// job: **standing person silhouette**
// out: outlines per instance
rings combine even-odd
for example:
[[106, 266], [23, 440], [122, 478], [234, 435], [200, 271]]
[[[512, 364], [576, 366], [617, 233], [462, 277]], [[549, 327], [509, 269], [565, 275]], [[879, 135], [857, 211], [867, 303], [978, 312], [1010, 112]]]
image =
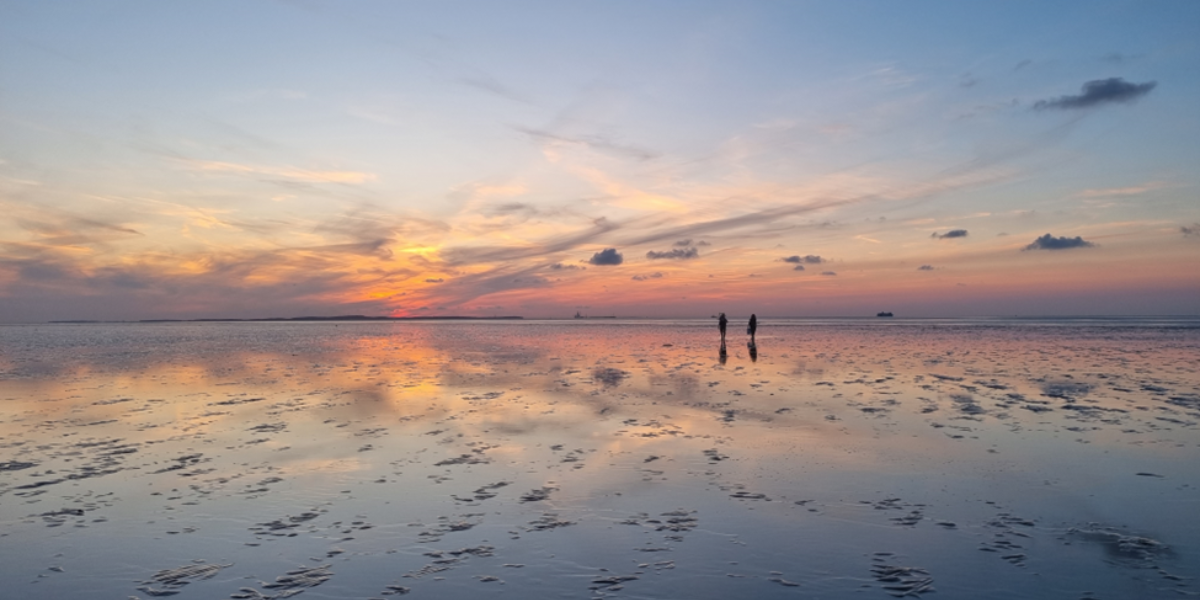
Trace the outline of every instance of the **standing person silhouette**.
[[724, 348], [726, 337], [726, 333], [727, 325], [728, 321], [723, 311], [719, 316], [718, 324], [721, 337], [721, 344]]
[[757, 326], [757, 319], [755, 314], [752, 314], [749, 320], [748, 332], [751, 337], [751, 342], [754, 342]]

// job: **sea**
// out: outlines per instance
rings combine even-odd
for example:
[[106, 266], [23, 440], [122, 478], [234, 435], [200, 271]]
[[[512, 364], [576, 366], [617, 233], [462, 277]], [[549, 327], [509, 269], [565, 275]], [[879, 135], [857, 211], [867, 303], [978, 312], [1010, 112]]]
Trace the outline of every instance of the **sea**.
[[714, 319], [82, 323], [0, 325], [0, 597], [25, 599], [211, 599], [558, 598], [964, 598], [1089, 600], [1200, 597], [1200, 318], [789, 319], [764, 317], [753, 340], [735, 317], [723, 346]]

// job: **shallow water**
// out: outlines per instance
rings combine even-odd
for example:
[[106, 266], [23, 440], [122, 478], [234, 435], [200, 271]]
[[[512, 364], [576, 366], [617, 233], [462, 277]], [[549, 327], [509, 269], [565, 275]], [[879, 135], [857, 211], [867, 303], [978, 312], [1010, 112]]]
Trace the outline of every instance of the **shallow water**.
[[73, 324], [0, 326], [0, 573], [14, 598], [258, 598], [517, 597], [786, 597], [827, 598], [917, 596], [996, 598], [1120, 598], [1200, 595], [1200, 322], [1183, 320], [1007, 321], [816, 320], [763, 322], [753, 354], [738, 330], [722, 360], [711, 321]]

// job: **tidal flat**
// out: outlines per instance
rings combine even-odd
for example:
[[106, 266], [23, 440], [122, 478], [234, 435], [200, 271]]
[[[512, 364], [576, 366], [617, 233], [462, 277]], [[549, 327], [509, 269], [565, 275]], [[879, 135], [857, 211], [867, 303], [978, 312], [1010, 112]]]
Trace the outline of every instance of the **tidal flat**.
[[1060, 598], [1075, 599], [1200, 597], [1200, 320], [762, 320], [754, 347], [734, 320], [724, 357], [713, 320], [652, 321], [368, 322], [69, 324], [0, 326], [0, 566], [6, 597], [37, 599], [177, 597], [183, 599], [348, 598]]

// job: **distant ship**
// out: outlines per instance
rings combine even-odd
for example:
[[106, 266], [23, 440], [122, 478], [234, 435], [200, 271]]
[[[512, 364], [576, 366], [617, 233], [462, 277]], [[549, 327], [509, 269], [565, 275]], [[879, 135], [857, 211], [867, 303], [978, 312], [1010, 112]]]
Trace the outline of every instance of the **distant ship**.
[[890, 312], [884, 311], [886, 312], [880, 312], [875, 316], [883, 318], [889, 317], [893, 317], [895, 315], [891, 312]]
[[616, 317], [615, 315], [609, 316], [583, 316], [580, 312], [576, 312], [574, 316], [575, 319], [615, 319]]

